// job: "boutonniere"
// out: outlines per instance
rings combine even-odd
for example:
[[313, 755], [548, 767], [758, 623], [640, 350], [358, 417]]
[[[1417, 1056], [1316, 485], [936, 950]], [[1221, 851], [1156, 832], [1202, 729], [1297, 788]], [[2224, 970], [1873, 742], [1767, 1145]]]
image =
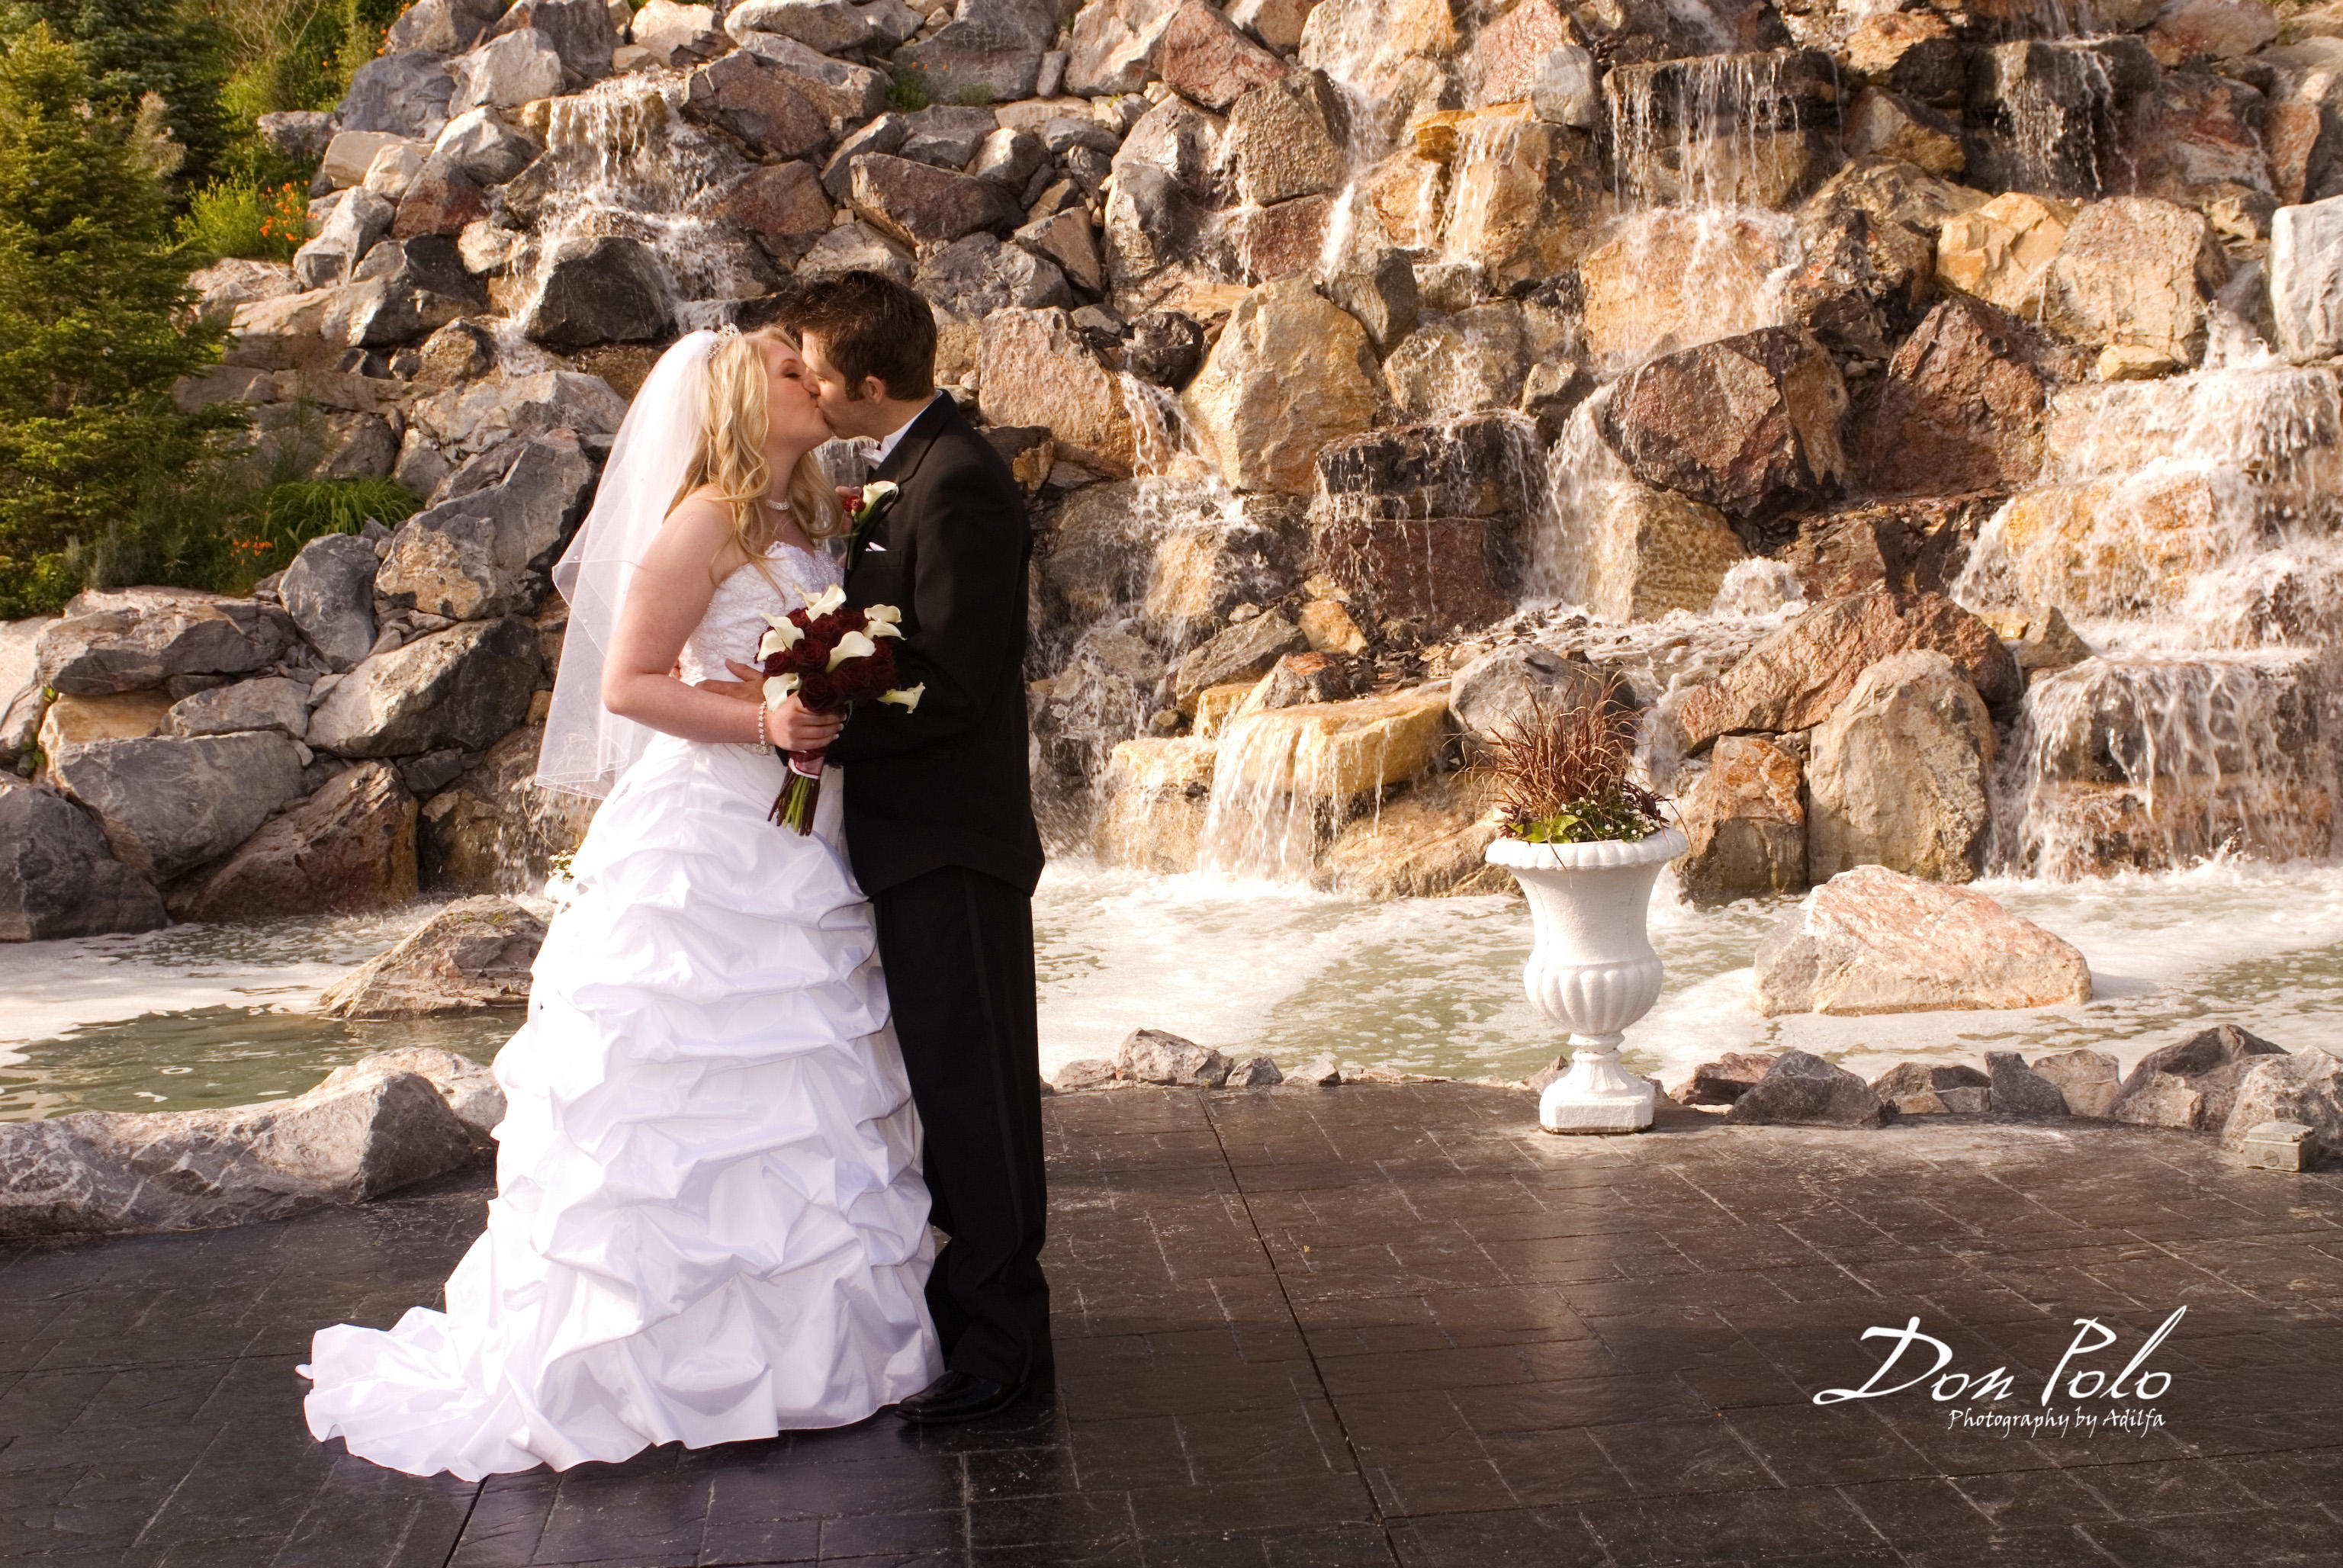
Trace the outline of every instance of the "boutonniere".
[[848, 566], [850, 570], [866, 548], [884, 553], [884, 547], [869, 544], [869, 540], [878, 520], [891, 506], [900, 494], [900, 486], [891, 481], [875, 480], [867, 483], [854, 492], [850, 510], [850, 527], [848, 543]]

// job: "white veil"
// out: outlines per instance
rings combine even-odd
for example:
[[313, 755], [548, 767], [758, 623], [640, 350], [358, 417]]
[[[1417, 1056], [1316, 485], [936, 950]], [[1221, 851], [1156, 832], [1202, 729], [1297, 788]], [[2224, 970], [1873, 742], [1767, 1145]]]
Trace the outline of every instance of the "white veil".
[[702, 422], [709, 360], [720, 337], [717, 332], [702, 330], [688, 334], [662, 356], [636, 396], [615, 439], [588, 516], [551, 574], [569, 607], [569, 618], [534, 781], [541, 787], [598, 799], [605, 796], [652, 739], [653, 730], [608, 711], [600, 696], [605, 663], [631, 577], [662, 525], [693, 455]]

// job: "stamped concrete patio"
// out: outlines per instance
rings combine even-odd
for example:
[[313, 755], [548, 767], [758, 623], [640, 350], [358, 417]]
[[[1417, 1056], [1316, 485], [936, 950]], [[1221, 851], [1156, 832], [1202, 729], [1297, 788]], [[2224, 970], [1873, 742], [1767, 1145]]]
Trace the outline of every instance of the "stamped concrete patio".
[[[1525, 1095], [1448, 1084], [1231, 1093], [1125, 1091], [1050, 1101], [1061, 1387], [1054, 1409], [926, 1434], [893, 1422], [472, 1484], [385, 1473], [307, 1438], [294, 1372], [313, 1327], [345, 1319], [385, 1326], [435, 1290], [481, 1222], [484, 1172], [365, 1207], [240, 1230], [0, 1251], [0, 1558], [110, 1568], [491, 1568], [785, 1563], [1332, 1565], [1950, 1564], [2343, 1564], [2343, 1175], [2234, 1171], [2195, 1137], [2110, 1126], [1919, 1119], [1880, 1132], [1728, 1129], [1687, 1111], [1632, 1140], [1559, 1140], [1537, 1133]], [[2008, 1397], [1932, 1399], [1928, 1385], [1817, 1406], [1815, 1392], [1863, 1383], [1912, 1318], [1951, 1352], [1946, 1379], [2007, 1370]], [[2042, 1387], [2088, 1316], [2117, 1337], [2072, 1362], [2047, 1405]], [[2111, 1400], [2105, 1384], [2180, 1307], [2187, 1310]], [[1916, 1341], [1885, 1384], [1938, 1360]]]

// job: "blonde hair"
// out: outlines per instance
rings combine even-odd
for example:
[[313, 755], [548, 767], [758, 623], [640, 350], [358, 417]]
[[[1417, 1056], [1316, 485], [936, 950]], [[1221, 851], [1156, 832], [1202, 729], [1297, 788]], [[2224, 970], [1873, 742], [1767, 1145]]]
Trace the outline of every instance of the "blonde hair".
[[[769, 327], [721, 340], [710, 355], [702, 422], [692, 457], [669, 510], [703, 487], [731, 512], [734, 537], [749, 561], [762, 569], [765, 555], [773, 541], [772, 530], [758, 505], [771, 489], [772, 476], [766, 448], [769, 430], [769, 376], [760, 344], [775, 340], [796, 350], [797, 342], [779, 327]], [[789, 509], [809, 539], [819, 540], [844, 534], [847, 521], [826, 474], [809, 451], [799, 457], [789, 478], [786, 496]]]

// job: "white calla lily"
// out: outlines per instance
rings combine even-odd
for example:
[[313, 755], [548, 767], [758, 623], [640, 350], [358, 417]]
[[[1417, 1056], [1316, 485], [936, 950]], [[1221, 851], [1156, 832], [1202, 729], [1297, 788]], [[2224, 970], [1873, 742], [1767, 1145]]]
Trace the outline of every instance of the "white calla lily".
[[891, 638], [900, 639], [903, 635], [899, 626], [889, 622], [873, 620], [866, 623], [864, 632], [874, 639]]
[[772, 627], [761, 638], [757, 648], [757, 658], [762, 659], [792, 648], [802, 639], [803, 632], [792, 623], [783, 621], [773, 623]]
[[864, 484], [861, 494], [861, 509], [866, 515], [900, 491], [900, 486], [893, 481], [876, 480]]
[[924, 682], [910, 688], [893, 689], [882, 694], [878, 699], [880, 703], [900, 706], [907, 710], [915, 710], [924, 692]]
[[868, 657], [876, 652], [876, 644], [870, 638], [860, 632], [850, 632], [841, 638], [833, 649], [826, 668], [834, 672], [844, 663], [854, 658]]
[[846, 601], [846, 594], [842, 586], [833, 585], [809, 602], [807, 608], [810, 617], [817, 618], [834, 612], [843, 607]]
[[866, 621], [900, 624], [901, 611], [895, 606], [873, 604], [865, 609]]
[[761, 689], [764, 701], [768, 707], [777, 706], [797, 691], [800, 683], [800, 677], [795, 674], [785, 674], [766, 678]]

